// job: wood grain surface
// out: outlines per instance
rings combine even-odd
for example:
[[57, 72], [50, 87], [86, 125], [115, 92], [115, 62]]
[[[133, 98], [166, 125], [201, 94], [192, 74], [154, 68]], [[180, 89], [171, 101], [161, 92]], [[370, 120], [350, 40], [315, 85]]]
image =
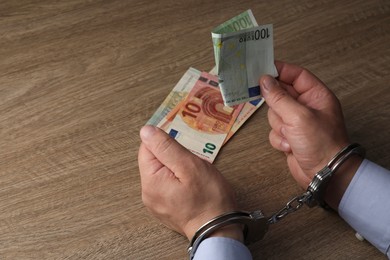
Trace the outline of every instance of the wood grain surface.
[[[72, 0], [64, 1], [0, 0], [0, 259], [186, 259], [186, 239], [164, 227], [149, 215], [141, 200], [137, 155], [140, 142], [138, 132], [189, 66], [208, 71], [214, 64], [210, 32], [213, 27], [251, 7], [260, 24], [274, 23], [275, 58], [298, 64], [311, 70], [335, 92], [342, 102], [351, 139], [366, 146], [368, 158], [385, 167], [390, 168], [390, 88], [390, 4], [389, 0], [249, 1], [218, 0], [214, 1], [126, 1], [122, 0], [100, 1]], [[215, 164], [236, 190], [240, 206], [247, 210], [262, 209], [267, 215], [277, 210], [301, 190], [289, 174], [284, 155], [273, 149], [268, 142], [269, 126], [266, 117], [267, 106], [263, 106], [222, 150]], [[272, 227], [264, 240], [250, 246], [254, 259], [386, 259], [383, 255], [367, 242], [358, 242], [353, 230], [337, 215], [318, 208], [310, 209], [305, 207]]]

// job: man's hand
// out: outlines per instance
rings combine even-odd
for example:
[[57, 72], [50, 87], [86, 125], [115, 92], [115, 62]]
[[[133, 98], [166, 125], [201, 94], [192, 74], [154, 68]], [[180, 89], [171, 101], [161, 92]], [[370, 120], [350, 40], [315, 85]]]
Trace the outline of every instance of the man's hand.
[[[306, 189], [316, 173], [320, 170], [330, 161], [333, 156], [349, 143], [340, 104], [336, 97], [318, 78], [308, 71], [298, 66], [281, 62], [275, 62], [279, 75], [278, 81], [267, 75], [260, 78], [261, 91], [269, 107], [268, 114], [269, 122], [272, 128], [269, 137], [271, 145], [275, 148], [286, 153], [288, 165], [293, 176], [302, 188]], [[329, 205], [336, 209], [343, 194], [359, 164], [359, 159], [355, 158], [345, 164], [343, 169], [331, 179], [325, 197]]]
[[[141, 130], [140, 134], [142, 141], [139, 151], [138, 157], [142, 188], [142, 198], [144, 203], [152, 214], [168, 227], [186, 236], [190, 240], [198, 228], [211, 219], [223, 213], [237, 209], [234, 193], [225, 179], [214, 166], [194, 155], [158, 128], [151, 126], [144, 126]], [[218, 231], [213, 235], [231, 237], [242, 241], [242, 231], [239, 225], [232, 225]]]

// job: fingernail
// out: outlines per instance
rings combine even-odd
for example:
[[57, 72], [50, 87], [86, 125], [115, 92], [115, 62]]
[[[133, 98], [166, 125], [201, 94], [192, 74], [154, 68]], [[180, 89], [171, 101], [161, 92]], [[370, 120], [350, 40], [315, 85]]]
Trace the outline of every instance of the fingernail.
[[290, 147], [289, 143], [287, 141], [283, 139], [281, 142], [281, 146], [283, 150], [283, 151], [287, 152], [290, 151], [291, 148]]
[[272, 87], [277, 84], [277, 81], [272, 77], [268, 75], [264, 76], [263, 76], [260, 83], [262, 88], [262, 94], [264, 97], [267, 96], [267, 95]]
[[157, 128], [155, 126], [149, 125], [145, 125], [145, 126], [141, 128], [140, 132], [140, 136], [142, 140], [146, 140], [151, 138], [156, 132]]

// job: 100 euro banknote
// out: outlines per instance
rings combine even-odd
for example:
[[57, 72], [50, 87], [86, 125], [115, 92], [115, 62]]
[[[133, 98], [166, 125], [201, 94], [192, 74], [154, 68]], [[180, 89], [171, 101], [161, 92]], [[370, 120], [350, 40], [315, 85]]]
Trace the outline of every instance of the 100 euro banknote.
[[172, 137], [189, 150], [201, 158], [206, 160], [212, 163], [217, 155], [239, 114], [243, 106], [241, 105], [230, 107], [224, 105], [222, 97], [218, 87], [217, 78], [214, 76], [205, 72], [204, 71], [196, 82], [191, 91], [187, 96], [180, 104], [176, 110], [173, 120], [171, 116], [166, 116], [166, 121], [161, 124], [162, 128]]
[[216, 68], [219, 79], [220, 86], [225, 105], [231, 106], [249, 101], [255, 100], [260, 98], [260, 88], [258, 82], [259, 78], [264, 74], [269, 74], [273, 76], [278, 76], [274, 63], [273, 46], [273, 29], [272, 25], [265, 25], [252, 27], [248, 27], [239, 31], [231, 31], [225, 32], [219, 28], [224, 24], [212, 31], [212, 37], [215, 55]]
[[[249, 9], [225, 22], [213, 29], [212, 33], [218, 34], [229, 33], [239, 31], [245, 29], [252, 28], [256, 26], [258, 26], [257, 22], [251, 10]], [[212, 37], [213, 43], [214, 53], [216, 65], [215, 70], [218, 71], [219, 60], [220, 54], [220, 49], [218, 46], [220, 40], [217, 38]]]
[[[246, 11], [221, 24], [213, 30], [213, 33], [217, 33], [219, 34], [239, 31], [245, 29], [252, 28], [258, 25], [256, 20], [251, 10], [246, 10]], [[224, 142], [225, 145], [238, 130], [251, 116], [264, 102], [264, 98], [260, 98], [255, 100], [245, 103], [236, 120], [229, 132]], [[214, 49], [215, 61], [218, 62], [220, 48], [218, 48], [216, 44], [213, 44]], [[217, 67], [218, 63], [216, 65], [209, 73], [214, 75], [218, 75]], [[213, 39], [213, 41], [218, 41], [218, 39]]]

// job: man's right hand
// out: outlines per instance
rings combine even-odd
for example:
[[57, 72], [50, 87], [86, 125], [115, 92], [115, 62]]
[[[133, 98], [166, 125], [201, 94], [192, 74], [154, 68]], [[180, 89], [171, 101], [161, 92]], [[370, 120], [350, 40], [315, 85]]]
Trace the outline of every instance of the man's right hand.
[[[268, 114], [269, 122], [272, 128], [269, 137], [271, 145], [287, 155], [287, 162], [293, 176], [302, 188], [306, 189], [316, 173], [320, 170], [330, 161], [333, 156], [349, 143], [340, 103], [336, 97], [318, 78], [308, 71], [298, 66], [281, 62], [275, 62], [280, 77], [276, 80], [267, 74], [260, 79], [261, 92], [269, 107]], [[361, 160], [354, 158], [343, 166], [343, 173], [333, 175], [324, 199], [336, 210], [343, 194], [359, 165]]]

